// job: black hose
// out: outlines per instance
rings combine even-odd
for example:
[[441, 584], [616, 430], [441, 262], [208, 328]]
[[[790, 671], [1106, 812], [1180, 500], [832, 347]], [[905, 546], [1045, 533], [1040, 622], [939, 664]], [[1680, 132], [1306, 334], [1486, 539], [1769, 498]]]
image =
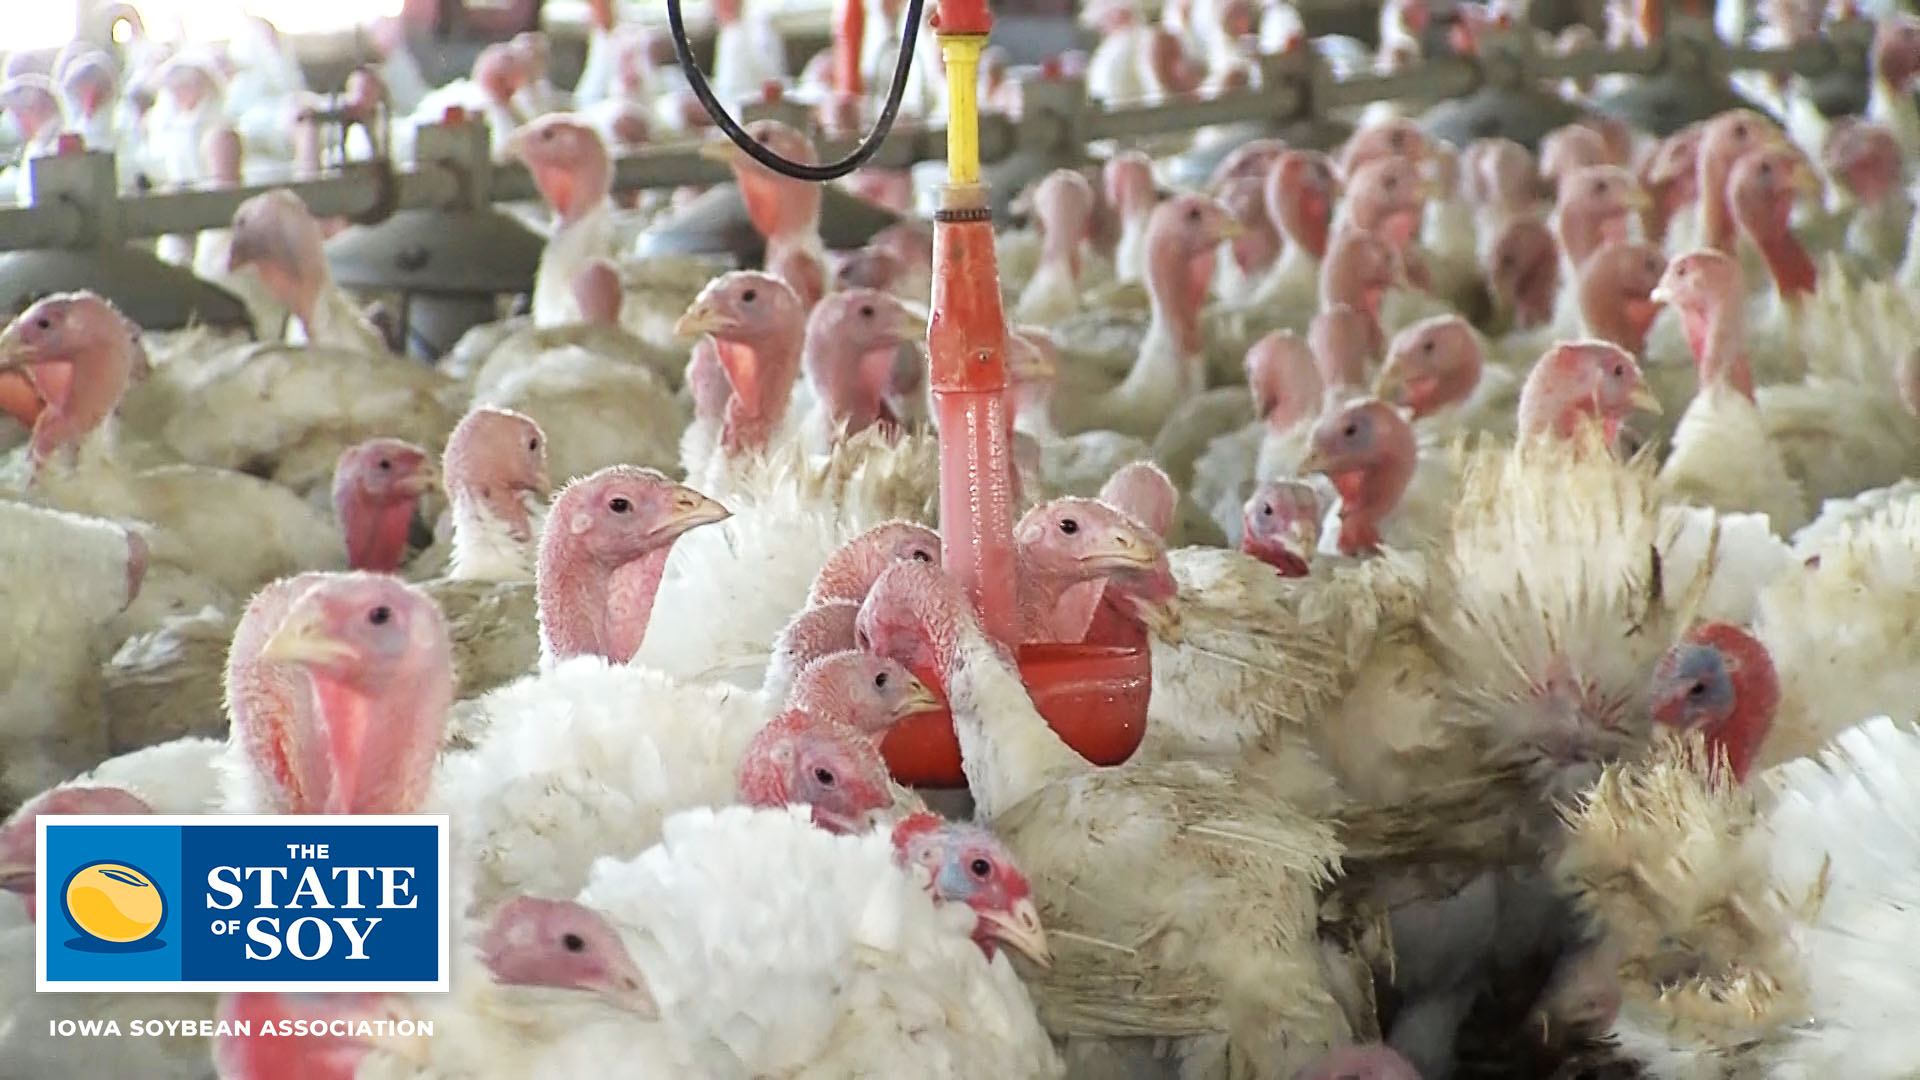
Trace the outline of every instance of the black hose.
[[666, 0], [669, 30], [678, 61], [696, 98], [726, 137], [765, 167], [781, 175], [817, 183], [829, 182], [855, 171], [876, 153], [890, 131], [900, 107], [910, 73], [925, 0], [909, 0], [905, 14], [903, 38], [886, 99], [873, 128], [849, 154], [839, 161], [817, 166], [790, 161], [751, 137], [728, 113], [726, 107], [716, 97], [693, 56], [681, 10], [681, 0]]

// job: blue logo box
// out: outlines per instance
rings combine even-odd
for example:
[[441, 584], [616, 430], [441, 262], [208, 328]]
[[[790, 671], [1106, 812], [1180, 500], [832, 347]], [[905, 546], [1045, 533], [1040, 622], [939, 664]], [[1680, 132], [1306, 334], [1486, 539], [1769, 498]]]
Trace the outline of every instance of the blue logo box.
[[446, 992], [449, 978], [448, 818], [444, 816], [47, 816], [37, 821], [37, 990], [43, 992]]

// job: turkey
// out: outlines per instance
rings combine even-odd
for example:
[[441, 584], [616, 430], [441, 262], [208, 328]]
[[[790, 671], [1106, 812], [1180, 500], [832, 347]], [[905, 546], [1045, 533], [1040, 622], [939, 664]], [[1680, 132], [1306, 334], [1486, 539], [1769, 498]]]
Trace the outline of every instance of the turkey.
[[[1136, 764], [1112, 770], [1094, 770], [1055, 736], [1034, 708], [1006, 656], [979, 628], [958, 585], [934, 568], [908, 561], [885, 570], [863, 603], [859, 627], [869, 650], [893, 657], [943, 691], [951, 706], [978, 819], [995, 830], [1034, 880], [1042, 917], [1062, 943], [1036, 987], [1040, 1015], [1055, 1038], [1064, 1039], [1070, 1068], [1115, 1068], [1134, 1055], [1152, 1059], [1164, 1054], [1185, 1069], [1213, 1071], [1234, 1065], [1256, 1076], [1287, 1076], [1348, 1034], [1348, 1022], [1327, 986], [1315, 940], [1314, 892], [1339, 850], [1327, 827], [1250, 788], [1239, 788], [1231, 774], [1195, 763]], [[1127, 826], [1117, 832], [1097, 831], [1064, 844], [1056, 825], [1064, 813]], [[1181, 905], [1176, 896], [1199, 891], [1218, 898], [1204, 907]]]

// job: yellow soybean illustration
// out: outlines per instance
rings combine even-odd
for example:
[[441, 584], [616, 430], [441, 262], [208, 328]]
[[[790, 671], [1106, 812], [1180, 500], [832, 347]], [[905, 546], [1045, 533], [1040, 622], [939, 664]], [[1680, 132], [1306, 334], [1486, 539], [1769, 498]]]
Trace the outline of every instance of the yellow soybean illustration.
[[164, 903], [159, 889], [141, 872], [127, 865], [100, 861], [77, 872], [68, 883], [65, 895], [66, 908], [70, 918], [82, 931], [104, 941], [123, 944], [138, 941], [153, 933], [164, 918]]

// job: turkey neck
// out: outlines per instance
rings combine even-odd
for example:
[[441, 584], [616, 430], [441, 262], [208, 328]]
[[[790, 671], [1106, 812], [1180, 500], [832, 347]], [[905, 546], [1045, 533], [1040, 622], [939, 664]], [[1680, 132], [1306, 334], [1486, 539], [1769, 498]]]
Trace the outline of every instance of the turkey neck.
[[1102, 579], [1077, 579], [1055, 572], [1043, 571], [1033, 566], [1030, 557], [1023, 551], [1015, 551], [1018, 596], [1025, 641], [1046, 642], [1076, 642], [1081, 640], [1102, 586]]
[[1754, 398], [1754, 386], [1744, 333], [1744, 319], [1739, 298], [1735, 297], [1698, 308], [1690, 307], [1682, 311], [1683, 331], [1694, 354], [1700, 384], [1720, 383], [1731, 387], [1750, 400]]
[[645, 638], [650, 621], [650, 614], [660, 586], [671, 549], [669, 544], [615, 569], [609, 577], [606, 605], [609, 658], [625, 664], [636, 654]]
[[1200, 327], [1200, 309], [1204, 304], [1214, 268], [1214, 257], [1211, 249], [1199, 256], [1188, 255], [1176, 244], [1154, 244], [1150, 243], [1146, 273], [1152, 321], [1160, 325], [1175, 344], [1180, 359], [1198, 357], [1202, 350]]
[[738, 185], [751, 223], [767, 243], [770, 253], [776, 244], [787, 245], [809, 244], [817, 234], [823, 196], [821, 187], [775, 176], [756, 166], [742, 166], [755, 171], [741, 175]]
[[1242, 273], [1251, 275], [1267, 269], [1276, 261], [1281, 250], [1281, 237], [1263, 217], [1247, 227], [1243, 234], [1228, 243], [1231, 257]]
[[1079, 282], [1082, 270], [1080, 248], [1087, 232], [1086, 221], [1046, 225], [1042, 230], [1042, 241], [1039, 262], [1044, 265], [1064, 268], [1075, 283]]
[[323, 266], [313, 297], [305, 312], [295, 312], [305, 330], [309, 344], [341, 348], [356, 351], [372, 351], [377, 355], [387, 352], [385, 346], [362, 312], [344, 292], [339, 289]]
[[578, 307], [573, 284], [580, 268], [587, 260], [611, 249], [611, 201], [603, 196], [574, 214], [562, 216], [542, 255], [536, 277], [533, 307], [538, 325], [558, 325], [578, 319]]
[[1558, 221], [1558, 236], [1568, 269], [1576, 271], [1610, 238], [1609, 232], [1616, 233], [1618, 239], [1625, 239], [1625, 228], [1609, 229], [1609, 215], [1594, 211], [1561, 212]]
[[837, 434], [842, 428], [848, 437], [880, 421], [888, 413], [882, 393], [874, 388], [874, 380], [885, 378], [872, 370], [875, 363], [890, 363], [897, 346], [889, 345], [862, 351], [856, 343], [824, 331], [807, 335], [803, 353], [803, 364], [821, 407], [827, 410], [831, 430]]
[[804, 339], [804, 328], [779, 331], [768, 340], [752, 343], [714, 339], [716, 354], [731, 391], [723, 414], [722, 447], [728, 454], [764, 449], [784, 419], [790, 403], [793, 384], [798, 375]]
[[349, 492], [335, 500], [336, 515], [343, 528], [350, 568], [384, 574], [396, 571], [403, 561], [416, 503], [412, 498], [372, 502], [353, 498]]
[[312, 682], [331, 770], [323, 807], [304, 811], [334, 814], [408, 814], [418, 807], [430, 781], [452, 698], [451, 660], [444, 634], [423, 669], [399, 677], [384, 693], [372, 693], [316, 673]]
[[578, 538], [557, 533], [566, 523], [554, 522], [542, 547], [536, 578], [536, 597], [541, 627], [543, 659], [548, 664], [579, 655], [596, 655], [619, 665], [629, 662], [644, 638], [670, 546], [662, 546], [624, 564], [608, 566], [579, 548]]
[[1342, 497], [1339, 545], [1342, 553], [1350, 556], [1375, 551], [1381, 543], [1379, 524], [1396, 506], [1410, 483], [1415, 469], [1415, 459], [1411, 438], [1405, 437], [1408, 452], [1388, 455], [1366, 469], [1346, 473], [1330, 479]]
[[1642, 295], [1622, 295], [1608, 287], [1612, 283], [1594, 275], [1587, 275], [1579, 284], [1583, 320], [1590, 334], [1620, 346], [1638, 357], [1644, 356], [1648, 330], [1658, 310]]
[[450, 577], [463, 580], [521, 581], [529, 575], [527, 552], [535, 536], [534, 511], [528, 504], [539, 496], [500, 484], [448, 484], [453, 517], [453, 546]]
[[1317, 193], [1305, 193], [1294, 198], [1279, 200], [1277, 219], [1289, 249], [1297, 249], [1315, 264], [1325, 257], [1331, 222], [1331, 207], [1329, 201]]
[[66, 369], [67, 391], [63, 400], [48, 400], [35, 425], [31, 448], [34, 462], [44, 461], [58, 445], [74, 444], [98, 428], [112, 413], [130, 382], [135, 357], [134, 346], [129, 341], [88, 348], [33, 366], [37, 369], [54, 368], [53, 379], [59, 379], [61, 367]]
[[1730, 255], [1735, 254], [1735, 229], [1731, 209], [1725, 186], [1732, 166], [1724, 153], [1708, 153], [1703, 149], [1698, 162], [1698, 185], [1703, 239], [1710, 247]]
[[1815, 291], [1817, 271], [1813, 260], [1791, 231], [1783, 225], [1776, 227], [1766, 227], [1748, 232], [1760, 252], [1774, 281], [1777, 295], [1783, 300], [1793, 302]]
[[[1772, 722], [1778, 695], [1777, 686], [1771, 694], [1754, 701], [1743, 700], [1718, 728], [1711, 732], [1712, 742], [1726, 753], [1729, 767], [1736, 781], [1742, 781], [1747, 777], [1752, 761]], [[1743, 693], [1752, 694], [1756, 691], [1749, 687]]]
[[988, 822], [1059, 778], [1086, 770], [1088, 764], [1060, 740], [1035, 707], [1015, 669], [1001, 649], [969, 621], [934, 642], [936, 657], [940, 658], [946, 677], [940, 680], [950, 708], [965, 773], [979, 818]]

